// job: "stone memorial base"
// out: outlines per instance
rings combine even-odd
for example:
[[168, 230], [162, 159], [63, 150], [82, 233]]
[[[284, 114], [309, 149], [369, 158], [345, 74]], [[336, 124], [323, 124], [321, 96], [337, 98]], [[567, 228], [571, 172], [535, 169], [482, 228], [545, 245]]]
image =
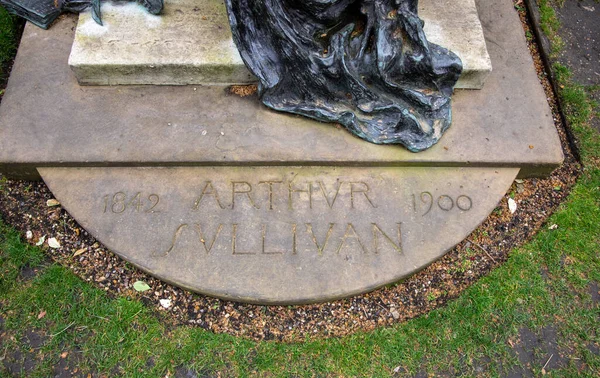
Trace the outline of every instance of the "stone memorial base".
[[457, 91], [453, 98], [453, 125], [437, 146], [416, 155], [401, 147], [372, 145], [333, 125], [267, 110], [255, 96], [242, 98], [231, 94], [226, 86], [80, 86], [68, 63], [77, 20], [67, 16], [46, 33], [28, 24], [0, 110], [0, 172], [30, 180], [41, 176], [64, 207], [96, 238], [125, 259], [157, 277], [195, 291], [233, 300], [268, 304], [325, 301], [371, 290], [398, 280], [436, 260], [478, 226], [497, 205], [515, 178], [547, 175], [562, 162], [563, 154], [550, 109], [537, 77], [518, 16], [510, 0], [477, 3], [494, 70], [480, 91]]
[[140, 268], [178, 286], [210, 295], [240, 301], [270, 304], [325, 301], [365, 292], [412, 274], [437, 259], [462, 240], [490, 214], [518, 174], [517, 168], [451, 168], [331, 167], [290, 166], [274, 167], [213, 167], [111, 168], [41, 168], [40, 173], [51, 190], [73, 217], [92, 235], [97, 235], [106, 246]]
[[[255, 82], [256, 78], [246, 68], [233, 42], [223, 0], [168, 0], [161, 16], [150, 15], [140, 6], [134, 3], [116, 4], [105, 4], [102, 8], [104, 26], [97, 25], [91, 16], [91, 12], [81, 13], [69, 62], [80, 84], [88, 85], [147, 84], [179, 85], [190, 84], [245, 84]], [[457, 84], [458, 88], [480, 89], [492, 68], [474, 0], [420, 0], [420, 15], [425, 21], [425, 31], [430, 41], [454, 51], [463, 61], [464, 73]]]

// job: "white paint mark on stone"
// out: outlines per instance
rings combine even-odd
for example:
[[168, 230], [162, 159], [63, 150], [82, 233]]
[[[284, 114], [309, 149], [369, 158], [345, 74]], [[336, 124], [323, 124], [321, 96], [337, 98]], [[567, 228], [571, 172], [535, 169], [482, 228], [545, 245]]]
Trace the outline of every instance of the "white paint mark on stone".
[[80, 23], [77, 30], [82, 36], [91, 37], [100, 37], [104, 35], [109, 32], [110, 28], [109, 24], [105, 22], [104, 25], [100, 25], [95, 22], [91, 17], [84, 19], [80, 19]]

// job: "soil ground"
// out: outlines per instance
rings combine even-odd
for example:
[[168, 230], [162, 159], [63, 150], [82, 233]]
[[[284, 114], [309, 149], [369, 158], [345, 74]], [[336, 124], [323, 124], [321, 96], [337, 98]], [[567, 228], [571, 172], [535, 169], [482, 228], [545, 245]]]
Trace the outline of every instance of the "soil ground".
[[[440, 261], [405, 281], [372, 293], [341, 301], [309, 306], [278, 306], [268, 307], [237, 304], [192, 294], [158, 281], [130, 267], [101, 246], [74, 222], [60, 206], [47, 206], [52, 196], [43, 183], [4, 181], [0, 197], [0, 217], [18, 230], [29, 243], [36, 244], [43, 237], [60, 236], [62, 248], [53, 249], [42, 243], [48, 257], [73, 271], [85, 280], [106, 291], [112, 296], [137, 298], [153, 309], [159, 318], [171, 327], [183, 324], [254, 340], [302, 341], [316, 337], [338, 337], [361, 331], [370, 331], [402, 322], [426, 313], [459, 296], [467, 287], [505, 261], [511, 249], [526, 242], [542, 227], [554, 227], [543, 223], [567, 196], [580, 172], [580, 166], [570, 152], [550, 86], [542, 69], [535, 44], [530, 41], [540, 78], [553, 108], [567, 157], [566, 163], [549, 178], [517, 181], [495, 211], [484, 224]], [[537, 376], [570, 364], [569, 351], [560, 342], [558, 330], [560, 318], [536, 330], [526, 326], [517, 330], [518, 337], [511, 344], [511, 359], [498, 362], [484, 358], [471, 362], [474, 374], [485, 373], [491, 364], [506, 364], [507, 377]], [[560, 60], [573, 69], [575, 80], [592, 87], [599, 82], [599, 67], [598, 43], [600, 32], [600, 4], [587, 0], [581, 3], [568, 0], [560, 13], [563, 26], [560, 33], [568, 45]], [[27, 329], [18, 341], [25, 346], [16, 351], [3, 348], [14, 335], [6, 329], [0, 305], [0, 345], [5, 352], [0, 361], [8, 376], [26, 376], [44, 361], [39, 352], [52, 337], [37, 328]], [[53, 368], [53, 375], [61, 377], [102, 375], [92, 370], [84, 374], [79, 368], [81, 352], [76, 347], [67, 352]], [[212, 375], [179, 365], [173, 372], [175, 377], [195, 377]], [[149, 293], [141, 294], [132, 291], [131, 284], [140, 279], [153, 287]], [[41, 268], [22, 269], [19, 279], [28, 282], [40, 274]], [[515, 198], [520, 208], [516, 214], [510, 214], [507, 207], [508, 198]], [[399, 366], [394, 375], [425, 377], [430, 373], [423, 371], [411, 375]], [[590, 285], [589, 292], [597, 307], [600, 299], [596, 283]], [[451, 368], [437, 372], [435, 376], [457, 376], [461, 372]], [[600, 355], [598, 344], [590, 343], [587, 350], [594, 355]], [[160, 299], [170, 299], [173, 305], [168, 309], [160, 306]], [[580, 21], [589, 15], [585, 12], [595, 15], [597, 20]], [[552, 279], [547, 271], [542, 274], [546, 280]], [[152, 368], [155, 361], [147, 360], [148, 368]], [[566, 11], [567, 6], [575, 9], [572, 14]], [[594, 7], [593, 12], [583, 7]]]
[[[596, 102], [600, 103], [600, 3], [596, 0], [565, 0], [563, 7], [557, 7], [557, 14], [561, 24], [559, 35], [565, 43], [563, 50], [558, 60], [571, 69], [575, 81], [587, 88], [590, 95]], [[600, 133], [600, 117], [596, 117], [592, 120], [592, 124]]]
[[[544, 71], [534, 41], [530, 38], [529, 45], [541, 83], [546, 91], [563, 145], [565, 163], [549, 177], [542, 179], [517, 180], [496, 209], [480, 227], [441, 259], [418, 273], [396, 284], [385, 287], [370, 293], [343, 300], [306, 306], [259, 306], [230, 302], [192, 293], [167, 284], [131, 267], [91, 237], [59, 206], [48, 206], [48, 201], [54, 200], [52, 194], [43, 182], [5, 181], [5, 189], [0, 192], [0, 217], [25, 235], [29, 234], [28, 243], [41, 245], [53, 260], [73, 270], [77, 275], [116, 295], [138, 296], [132, 287], [134, 282], [143, 281], [153, 288], [138, 297], [158, 311], [168, 313], [173, 323], [191, 325], [218, 333], [226, 333], [258, 340], [301, 341], [314, 337], [337, 337], [399, 323], [427, 313], [456, 297], [479, 278], [484, 276], [507, 259], [511, 249], [521, 245], [531, 238], [566, 197], [577, 178], [581, 168], [571, 151], [550, 83]], [[54, 237], [60, 242], [61, 248], [49, 248], [47, 240]], [[509, 198], [518, 204], [518, 211], [513, 214], [508, 209]], [[171, 305], [166, 309], [160, 301], [170, 300]], [[524, 29], [530, 30], [523, 12]]]

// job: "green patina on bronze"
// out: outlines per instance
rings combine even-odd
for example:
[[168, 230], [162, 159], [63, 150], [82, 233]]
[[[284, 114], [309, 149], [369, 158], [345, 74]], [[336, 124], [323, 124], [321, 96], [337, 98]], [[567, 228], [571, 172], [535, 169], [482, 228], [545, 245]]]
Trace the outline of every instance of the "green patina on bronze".
[[260, 80], [259, 92], [265, 105], [273, 109], [302, 115], [322, 121], [339, 123], [361, 138], [377, 144], [401, 144], [414, 152], [425, 150], [437, 142], [451, 124], [451, 95], [462, 70], [462, 63], [458, 56], [444, 48], [428, 42], [423, 29], [423, 21], [417, 16], [418, 0], [317, 0], [300, 1], [290, 0], [226, 0], [234, 39], [247, 66]]

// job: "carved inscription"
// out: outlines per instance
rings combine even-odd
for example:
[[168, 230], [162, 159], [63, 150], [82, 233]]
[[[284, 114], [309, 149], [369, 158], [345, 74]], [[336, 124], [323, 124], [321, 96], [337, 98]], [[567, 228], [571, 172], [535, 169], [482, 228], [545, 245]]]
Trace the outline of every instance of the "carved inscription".
[[130, 194], [123, 192], [118, 192], [111, 195], [104, 196], [103, 201], [103, 213], [108, 213], [121, 214], [127, 211], [135, 213], [150, 213], [159, 212], [157, 208], [160, 202], [160, 197], [156, 194], [147, 194], [140, 192], [134, 194]]
[[[197, 250], [200, 256], [225, 255], [242, 257], [247, 256], [331, 256], [370, 256], [382, 253], [403, 254], [403, 241], [401, 216], [403, 208], [423, 218], [429, 215], [458, 214], [470, 211], [474, 205], [473, 199], [467, 194], [445, 193], [421, 191], [404, 198], [399, 198], [392, 208], [378, 204], [378, 200], [381, 195], [381, 186], [367, 180], [321, 179], [299, 179], [297, 175], [288, 180], [268, 178], [249, 180], [200, 180], [196, 191], [176, 203], [169, 203], [173, 197], [144, 191], [134, 192], [119, 191], [102, 196], [102, 212], [114, 216], [131, 216], [167, 212], [171, 209], [182, 209], [185, 221], [185, 211], [189, 212], [188, 222], [173, 227], [166, 248], [156, 252], [154, 256], [171, 256], [180, 248]], [[390, 212], [399, 217], [396, 222], [382, 221]], [[350, 222], [342, 220], [349, 214], [354, 214], [354, 220]]]
[[424, 191], [418, 195], [412, 194], [412, 200], [413, 208], [415, 213], [421, 212], [421, 216], [425, 216], [437, 209], [445, 212], [449, 212], [453, 210], [459, 210], [464, 212], [472, 210], [473, 205], [473, 201], [468, 195], [460, 195], [455, 198], [449, 195], [443, 194], [436, 197], [429, 191]]
[[[301, 253], [314, 253], [320, 256], [328, 254], [339, 255], [345, 252], [356, 251], [360, 254], [378, 254], [384, 250], [399, 254], [403, 254], [402, 229], [402, 224], [398, 223], [388, 230], [376, 223], [364, 225], [330, 223], [326, 228], [326, 232], [320, 232], [314, 224], [308, 223], [301, 225], [295, 223], [287, 226], [287, 235], [281, 235], [281, 230], [275, 235], [271, 234], [270, 224], [260, 224], [259, 228], [238, 224], [219, 224], [209, 236], [204, 233], [205, 225], [197, 223], [193, 224], [186, 224], [178, 225], [174, 231], [169, 247], [157, 256], [166, 257], [175, 251], [183, 238], [197, 247], [201, 254], [210, 255], [216, 250], [223, 251], [227, 254], [239, 256], [256, 255], [297, 255]], [[286, 242], [277, 249], [274, 248], [270, 243], [273, 235]], [[241, 243], [239, 239], [254, 240], [248, 245]]]
[[372, 196], [370, 186], [367, 182], [359, 181], [338, 181], [330, 186], [320, 180], [299, 182], [293, 179], [287, 182], [280, 180], [260, 180], [255, 183], [244, 181], [232, 181], [226, 186], [221, 183], [217, 184], [210, 180], [206, 180], [192, 206], [192, 210], [197, 211], [202, 208], [209, 209], [217, 208], [234, 210], [246, 206], [257, 209], [280, 210], [284, 207], [292, 211], [301, 208], [315, 209], [318, 203], [329, 209], [357, 209], [362, 207], [377, 208]]

